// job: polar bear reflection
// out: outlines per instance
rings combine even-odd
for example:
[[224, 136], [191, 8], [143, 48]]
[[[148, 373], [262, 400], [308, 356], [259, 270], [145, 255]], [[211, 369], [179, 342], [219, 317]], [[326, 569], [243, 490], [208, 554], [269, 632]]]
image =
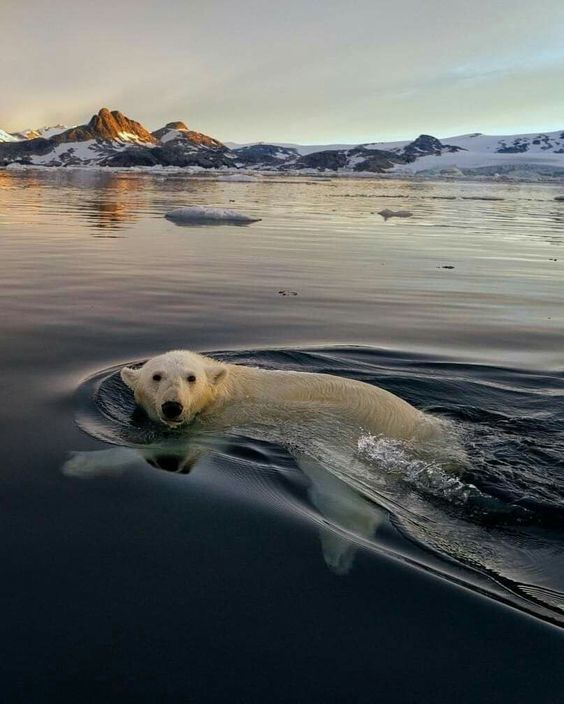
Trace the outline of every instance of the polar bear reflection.
[[[386, 516], [383, 512], [330, 472], [317, 460], [302, 453], [293, 456], [298, 466], [309, 480], [308, 496], [321, 517], [319, 531], [323, 555], [327, 565], [337, 574], [346, 574], [350, 569], [360, 542], [371, 541], [377, 528]], [[124, 447], [115, 447], [104, 450], [73, 453], [71, 457], [63, 466], [63, 473], [70, 477], [85, 478], [118, 475], [134, 469], [144, 462], [157, 469], [178, 473], [187, 474], [199, 468], [205, 472], [206, 463], [204, 459], [212, 459], [215, 453], [229, 452], [229, 438], [217, 438], [212, 443], [209, 438], [203, 440], [193, 440], [183, 445], [162, 445], [136, 449]]]

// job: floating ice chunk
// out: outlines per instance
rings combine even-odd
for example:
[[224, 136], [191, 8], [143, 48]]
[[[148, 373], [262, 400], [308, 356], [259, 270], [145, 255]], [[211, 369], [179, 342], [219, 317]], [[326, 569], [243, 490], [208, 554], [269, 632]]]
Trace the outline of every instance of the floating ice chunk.
[[386, 220], [392, 217], [406, 218], [410, 217], [414, 214], [410, 211], [406, 210], [399, 210], [395, 211], [387, 208], [378, 212], [382, 217]]
[[255, 176], [243, 174], [231, 174], [233, 175], [221, 176], [217, 177], [215, 180], [219, 181], [230, 182], [256, 182], [262, 180]]
[[262, 218], [253, 218], [233, 210], [203, 206], [189, 206], [175, 209], [165, 214], [166, 218], [180, 224], [211, 224], [215, 223], [238, 224], [247, 224], [257, 222]]
[[505, 200], [505, 198], [501, 197], [485, 195], [480, 195], [482, 196], [462, 196], [463, 201], [464, 200], [473, 200], [494, 201], [501, 201]]

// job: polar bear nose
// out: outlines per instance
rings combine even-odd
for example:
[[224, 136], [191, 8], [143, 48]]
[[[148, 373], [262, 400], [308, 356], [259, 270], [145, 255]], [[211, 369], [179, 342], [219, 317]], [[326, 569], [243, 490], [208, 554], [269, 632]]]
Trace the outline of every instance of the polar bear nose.
[[182, 413], [183, 407], [180, 403], [172, 401], [168, 401], [162, 404], [161, 409], [163, 414], [167, 419], [172, 420], [178, 418]]

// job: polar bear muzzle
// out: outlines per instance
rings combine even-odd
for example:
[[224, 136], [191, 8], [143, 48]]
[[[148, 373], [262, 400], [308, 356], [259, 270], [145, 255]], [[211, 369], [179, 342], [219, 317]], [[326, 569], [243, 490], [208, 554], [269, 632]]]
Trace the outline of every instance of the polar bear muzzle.
[[183, 406], [179, 403], [174, 401], [167, 401], [162, 404], [161, 409], [163, 415], [165, 419], [173, 421], [178, 419], [182, 414], [184, 410]]

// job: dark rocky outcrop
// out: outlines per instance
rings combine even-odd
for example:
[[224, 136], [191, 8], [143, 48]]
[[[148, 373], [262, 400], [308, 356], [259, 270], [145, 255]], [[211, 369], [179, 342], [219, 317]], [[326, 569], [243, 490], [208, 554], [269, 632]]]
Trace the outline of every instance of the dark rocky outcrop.
[[402, 155], [390, 151], [370, 149], [361, 146], [356, 148], [341, 150], [329, 150], [313, 153], [299, 157], [296, 161], [289, 164], [287, 168], [329, 170], [336, 171], [342, 168], [348, 168], [358, 172], [365, 171], [376, 173], [383, 173], [397, 164], [406, 163], [410, 160]]
[[[363, 148], [357, 148], [349, 151], [350, 157], [356, 157], [353, 169], [356, 171], [364, 171], [376, 173], [382, 173], [388, 170], [397, 164], [408, 163], [409, 159], [403, 156], [390, 151], [382, 150], [370, 150]], [[362, 157], [362, 161], [358, 160]]]
[[54, 144], [51, 140], [39, 138], [16, 142], [8, 142], [0, 144], [0, 166], [4, 166], [12, 162], [27, 163], [31, 163], [31, 156], [40, 156], [49, 153], [53, 148]]
[[269, 166], [274, 166], [279, 165], [291, 159], [295, 160], [299, 158], [299, 153], [296, 148], [278, 146], [269, 144], [257, 144], [233, 149], [232, 152], [236, 158], [237, 162], [250, 166], [260, 165]]
[[438, 139], [430, 135], [426, 135], [422, 134], [403, 149], [403, 154], [408, 157], [415, 157], [423, 155], [439, 155], [442, 153], [443, 145]]
[[519, 153], [523, 153], [528, 151], [529, 146], [528, 142], [523, 141], [515, 140], [512, 145], [508, 145], [504, 144], [495, 151], [498, 153], [506, 154]]
[[233, 161], [224, 150], [198, 149], [185, 150], [179, 149], [177, 144], [173, 142], [150, 148], [139, 146], [133, 146], [115, 154], [109, 156], [100, 163], [104, 166], [119, 167], [154, 166], [158, 165], [165, 166], [183, 167], [198, 166], [204, 168], [210, 168], [233, 167]]
[[152, 166], [161, 165], [158, 155], [154, 153], [156, 149], [141, 147], [132, 147], [108, 156], [100, 162], [100, 165], [105, 166], [117, 167], [122, 168], [127, 167], [127, 168], [139, 166]]
[[198, 166], [205, 168], [219, 168], [225, 166], [233, 167], [233, 159], [229, 156], [227, 148], [222, 145], [218, 148], [214, 149], [210, 148], [195, 147], [191, 142], [183, 143], [175, 140], [156, 147], [153, 151], [157, 151], [158, 156], [163, 164], [177, 167]]
[[412, 142], [402, 149], [402, 153], [408, 160], [412, 161], [422, 156], [431, 156], [429, 155], [439, 156], [446, 152], [452, 152], [465, 151], [461, 147], [450, 145], [446, 145], [436, 138], [430, 135], [426, 135], [422, 134]]
[[291, 164], [291, 168], [300, 169], [338, 170], [347, 166], [348, 160], [346, 150], [325, 150], [327, 151], [315, 152], [302, 156], [295, 162]]

